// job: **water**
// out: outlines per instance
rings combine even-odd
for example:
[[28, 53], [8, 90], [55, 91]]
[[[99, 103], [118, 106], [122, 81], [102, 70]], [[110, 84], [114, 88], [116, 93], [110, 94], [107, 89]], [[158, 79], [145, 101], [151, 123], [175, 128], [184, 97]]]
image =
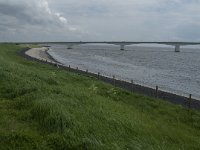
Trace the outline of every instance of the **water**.
[[136, 83], [150, 87], [154, 87], [157, 85], [163, 90], [168, 91], [182, 95], [187, 96], [191, 94], [196, 98], [200, 99], [200, 48], [181, 48], [181, 53], [175, 53], [173, 47], [156, 47], [134, 46], [127, 46], [125, 51], [120, 51], [119, 46], [105, 45], [82, 45], [76, 46], [72, 49], [67, 49], [67, 45], [59, 45], [53, 44], [49, 52], [55, 59], [62, 63], [66, 65], [70, 65], [73, 67], [78, 67], [84, 70], [88, 69], [90, 71], [95, 73], [99, 72], [104, 75], [112, 77], [114, 74], [118, 78], [124, 80], [130, 81], [132, 80]]

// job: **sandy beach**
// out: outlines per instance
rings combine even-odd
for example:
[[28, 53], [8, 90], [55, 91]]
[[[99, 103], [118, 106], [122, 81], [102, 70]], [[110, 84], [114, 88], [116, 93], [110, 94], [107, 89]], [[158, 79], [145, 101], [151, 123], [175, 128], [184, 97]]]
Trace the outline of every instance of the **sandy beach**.
[[33, 48], [25, 52], [25, 54], [31, 57], [33, 57], [39, 59], [48, 60], [46, 61], [56, 63], [47, 53], [48, 50], [50, 50], [46, 47], [42, 47], [40, 48]]

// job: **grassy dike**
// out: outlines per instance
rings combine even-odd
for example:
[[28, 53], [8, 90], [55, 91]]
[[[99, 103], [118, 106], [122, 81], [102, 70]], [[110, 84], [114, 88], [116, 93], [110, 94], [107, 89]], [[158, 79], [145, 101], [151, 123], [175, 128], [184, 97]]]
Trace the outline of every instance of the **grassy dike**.
[[103, 83], [91, 78], [60, 70], [54, 67], [27, 60], [16, 55], [22, 47], [10, 44], [0, 44], [0, 150], [9, 149], [39, 149], [43, 150], [48, 149], [103, 149], [107, 150], [128, 149], [169, 150], [185, 149], [191, 150], [200, 148], [200, 112], [192, 110], [188, 110], [180, 106], [175, 105], [159, 100], [128, 92]]

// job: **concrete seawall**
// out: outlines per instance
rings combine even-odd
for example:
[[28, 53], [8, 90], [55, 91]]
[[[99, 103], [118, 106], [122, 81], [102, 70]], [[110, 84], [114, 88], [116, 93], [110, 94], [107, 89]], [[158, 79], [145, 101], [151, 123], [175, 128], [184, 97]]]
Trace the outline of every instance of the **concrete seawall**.
[[[50, 56], [47, 57], [51, 59], [52, 60], [40, 59], [39, 59], [29, 55], [26, 55], [26, 53], [29, 49], [30, 48], [26, 48], [19, 52], [19, 55], [29, 60], [33, 60], [42, 63], [52, 65], [61, 69], [72, 72], [95, 78], [106, 83], [108, 83], [117, 87], [133, 92], [141, 94], [152, 97], [156, 97], [156, 98], [160, 99], [176, 104], [181, 105], [187, 108], [191, 108], [195, 109], [200, 110], [200, 101], [195, 99], [190, 99], [188, 94], [188, 98], [183, 96], [182, 96], [167, 92], [158, 90], [151, 88], [143, 86], [129, 82], [118, 80], [109, 77], [103, 76], [97, 73], [93, 73], [86, 71], [76, 69], [78, 68], [73, 68], [66, 66], [64, 66], [55, 60]], [[46, 55], [50, 55], [46, 52], [45, 50]]]

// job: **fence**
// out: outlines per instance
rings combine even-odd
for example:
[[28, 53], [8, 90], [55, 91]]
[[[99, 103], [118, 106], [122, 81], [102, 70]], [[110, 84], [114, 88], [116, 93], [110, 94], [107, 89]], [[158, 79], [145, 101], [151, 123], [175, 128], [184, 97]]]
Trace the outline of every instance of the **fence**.
[[155, 89], [147, 87], [137, 84], [136, 85], [132, 79], [130, 82], [129, 82], [116, 79], [114, 75], [112, 76], [114, 77], [107, 77], [100, 74], [100, 72], [96, 73], [89, 72], [88, 70], [81, 70], [77, 67], [78, 68], [73, 68], [69, 65], [70, 66], [65, 66], [59, 63], [55, 60], [49, 55], [52, 61], [51, 62], [44, 59], [39, 59], [26, 55], [25, 52], [30, 49], [28, 48], [26, 48], [21, 51], [20, 51], [19, 55], [22, 56], [27, 59], [32, 60], [43, 63], [55, 66], [55, 67], [63, 69], [67, 71], [76, 73], [81, 74], [87, 76], [96, 78], [96, 79], [112, 85], [116, 87], [120, 88], [133, 92], [160, 99], [165, 100], [172, 103], [181, 105], [185, 107], [190, 109], [191, 108], [195, 109], [200, 110], [200, 101], [192, 98], [192, 96], [190, 93], [189, 97], [186, 97], [171, 93], [160, 90], [158, 86], [155, 87]]

